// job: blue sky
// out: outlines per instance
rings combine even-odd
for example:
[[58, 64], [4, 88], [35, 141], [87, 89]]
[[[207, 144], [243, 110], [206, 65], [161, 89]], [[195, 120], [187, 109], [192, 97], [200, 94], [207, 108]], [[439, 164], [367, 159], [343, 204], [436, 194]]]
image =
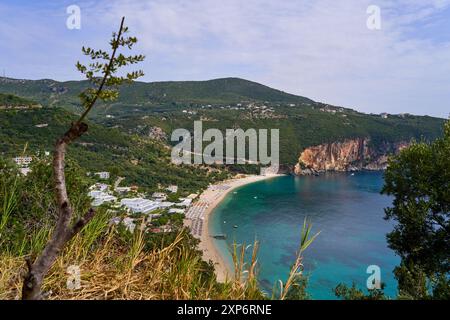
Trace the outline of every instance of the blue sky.
[[[292, 93], [306, 96], [315, 100], [356, 109], [365, 112], [412, 113], [448, 117], [450, 110], [450, 0], [283, 0], [230, 0], [226, 1], [206, 0], [189, 1], [173, 0], [141, 0], [59, 1], [3, 0], [0, 4], [0, 71], [10, 77], [31, 79], [50, 78], [58, 80], [80, 79], [73, 64], [81, 58], [80, 49], [82, 45], [104, 48], [111, 34], [117, 27], [121, 16], [125, 14], [130, 30], [141, 40], [135, 50], [148, 56], [142, 67], [146, 74], [144, 81], [179, 80], [201, 80], [232, 76], [250, 79]], [[74, 4], [81, 8], [81, 30], [69, 30], [66, 26], [66, 7]], [[366, 11], [369, 5], [377, 5], [381, 10], [381, 30], [369, 30], [365, 24], [369, 16]]]

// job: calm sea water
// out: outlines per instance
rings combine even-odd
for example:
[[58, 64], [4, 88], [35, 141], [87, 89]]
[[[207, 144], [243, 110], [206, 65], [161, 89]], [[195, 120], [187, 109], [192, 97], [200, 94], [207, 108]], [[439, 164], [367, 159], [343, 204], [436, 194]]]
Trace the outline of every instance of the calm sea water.
[[314, 177], [281, 177], [255, 183], [239, 188], [229, 194], [212, 214], [208, 228], [212, 234], [227, 234], [227, 240], [214, 240], [219, 249], [231, 264], [229, 245], [235, 241], [239, 243], [252, 244], [256, 238], [260, 241], [259, 259], [260, 283], [266, 291], [271, 292], [273, 285], [280, 279], [284, 281], [295, 258], [295, 253], [298, 247], [303, 220], [306, 216], [313, 224], [313, 232], [322, 231], [318, 237], [305, 253], [305, 270], [309, 280], [308, 291], [313, 299], [336, 299], [332, 289], [341, 282], [350, 285], [354, 282], [358, 288], [365, 289], [367, 277], [366, 269], [370, 265], [378, 265], [381, 269], [381, 281], [386, 284], [385, 292], [392, 297], [396, 295], [396, 282], [391, 272], [399, 262], [399, 258], [387, 247], [385, 235], [392, 230], [393, 224], [383, 219], [384, 214], [383, 209], [391, 204], [391, 198], [379, 194], [383, 184], [383, 177], [381, 172], [360, 172], [353, 175], [346, 173], [332, 173]]

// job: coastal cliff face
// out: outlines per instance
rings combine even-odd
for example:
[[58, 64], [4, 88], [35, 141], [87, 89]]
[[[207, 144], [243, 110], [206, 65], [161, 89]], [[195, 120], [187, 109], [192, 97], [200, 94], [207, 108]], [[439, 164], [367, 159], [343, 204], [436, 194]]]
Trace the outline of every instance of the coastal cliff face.
[[348, 139], [341, 142], [336, 142], [318, 145], [307, 148], [300, 154], [299, 161], [294, 168], [295, 175], [308, 175], [326, 171], [356, 171], [364, 169], [369, 170], [382, 170], [386, 169], [388, 156], [393, 154], [397, 154], [400, 150], [409, 145], [409, 142], [402, 141], [393, 143], [385, 142], [375, 148], [372, 145], [369, 138], [357, 138], [353, 139]]

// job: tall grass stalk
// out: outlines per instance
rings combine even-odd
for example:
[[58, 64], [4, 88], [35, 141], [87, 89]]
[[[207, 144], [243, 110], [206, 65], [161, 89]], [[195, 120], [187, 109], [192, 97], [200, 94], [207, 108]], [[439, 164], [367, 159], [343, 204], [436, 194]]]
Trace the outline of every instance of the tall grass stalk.
[[283, 284], [282, 280], [279, 280], [279, 284], [280, 288], [279, 297], [280, 300], [285, 300], [292, 286], [296, 283], [296, 278], [303, 276], [303, 253], [320, 233], [320, 231], [315, 234], [310, 236], [312, 225], [305, 217], [301, 233], [300, 245], [297, 251], [296, 257], [295, 261], [292, 266], [288, 277], [285, 283]]
[[3, 195], [1, 198], [2, 204], [0, 208], [1, 209], [0, 214], [0, 240], [10, 220], [11, 215], [17, 206], [18, 202], [17, 181], [17, 176], [12, 185], [8, 185], [8, 183], [4, 180], [0, 182], [3, 188]]

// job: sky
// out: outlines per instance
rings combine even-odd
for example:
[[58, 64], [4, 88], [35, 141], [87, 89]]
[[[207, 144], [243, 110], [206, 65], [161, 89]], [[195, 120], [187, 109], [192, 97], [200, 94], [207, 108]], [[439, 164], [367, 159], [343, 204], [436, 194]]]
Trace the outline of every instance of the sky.
[[[334, 105], [347, 107], [369, 113], [407, 113], [447, 117], [450, 113], [450, 0], [239, 0], [98, 0], [58, 0], [0, 0], [0, 72], [8, 77], [30, 79], [81, 80], [75, 68], [75, 62], [82, 59], [81, 50], [82, 45], [106, 49], [111, 33], [118, 28], [121, 16], [125, 16], [131, 33], [140, 39], [134, 52], [145, 54], [147, 58], [140, 66], [146, 74], [142, 81], [193, 80], [204, 80], [227, 77], [238, 77], [254, 81], [291, 93]], [[69, 17], [66, 8], [76, 4], [80, 9], [80, 29], [69, 29], [66, 23]], [[374, 6], [379, 9], [379, 15], [373, 11]]]

